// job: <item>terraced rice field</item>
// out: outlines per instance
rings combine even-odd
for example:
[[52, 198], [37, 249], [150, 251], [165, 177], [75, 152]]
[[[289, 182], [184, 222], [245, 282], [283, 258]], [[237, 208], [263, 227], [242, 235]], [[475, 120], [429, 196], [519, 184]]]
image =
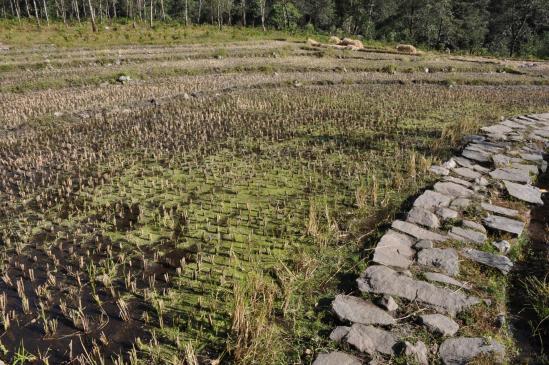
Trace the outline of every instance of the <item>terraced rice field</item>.
[[[206, 45], [115, 47], [107, 49], [64, 49], [47, 46], [13, 48], [0, 54], [0, 172], [1, 312], [0, 359], [38, 359], [51, 363], [154, 363], [245, 363], [276, 364], [311, 363], [317, 353], [333, 347], [326, 335], [335, 320], [325, 309], [336, 294], [346, 291], [343, 273], [361, 272], [369, 257], [360, 253], [379, 236], [379, 228], [401, 211], [407, 200], [433, 181], [426, 171], [449, 156], [460, 137], [504, 116], [543, 112], [549, 100], [549, 64], [429, 54], [413, 57], [375, 48], [357, 52], [313, 48], [302, 42], [260, 41]], [[129, 81], [119, 82], [119, 76], [129, 76]]]

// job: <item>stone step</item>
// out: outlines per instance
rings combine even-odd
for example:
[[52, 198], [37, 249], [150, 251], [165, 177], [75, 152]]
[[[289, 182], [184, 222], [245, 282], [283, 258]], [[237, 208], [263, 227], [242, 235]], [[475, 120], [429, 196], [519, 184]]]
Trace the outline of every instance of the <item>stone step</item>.
[[495, 356], [497, 360], [502, 361], [505, 353], [505, 349], [503, 345], [493, 340], [488, 340], [481, 338], [458, 337], [445, 340], [441, 345], [439, 351], [439, 356], [445, 365], [463, 365], [468, 363], [476, 357], [483, 354], [491, 354]]
[[414, 279], [399, 273], [388, 267], [377, 265], [373, 265], [366, 269], [357, 280], [359, 289], [363, 292], [382, 294], [386, 294], [426, 304], [450, 314], [452, 316], [480, 302], [478, 298], [459, 292], [445, 288], [442, 288], [430, 283], [420, 280]]
[[332, 308], [340, 320], [345, 321], [349, 321], [355, 323], [385, 325], [392, 325], [396, 322], [394, 318], [384, 310], [372, 303], [360, 298], [348, 295], [337, 295], [332, 303]]
[[513, 262], [505, 256], [501, 255], [497, 255], [473, 249], [467, 248], [462, 250], [462, 254], [466, 257], [474, 261], [497, 269], [501, 271], [505, 275], [509, 273], [513, 266]]
[[494, 215], [490, 215], [483, 219], [483, 224], [487, 227], [492, 229], [520, 235], [524, 229], [525, 223], [520, 221], [500, 216]]

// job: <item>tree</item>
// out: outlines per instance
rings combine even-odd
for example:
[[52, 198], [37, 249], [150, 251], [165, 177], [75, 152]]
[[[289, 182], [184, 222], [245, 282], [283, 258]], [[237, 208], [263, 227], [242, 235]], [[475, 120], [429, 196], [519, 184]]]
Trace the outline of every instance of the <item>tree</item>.
[[283, 0], [274, 4], [271, 10], [271, 23], [278, 29], [294, 29], [297, 27], [299, 19], [301, 18], [301, 14], [296, 6], [291, 2], [287, 0]]
[[91, 0], [88, 0], [88, 4], [89, 8], [91, 25], [92, 25], [92, 30], [93, 32], [97, 32], [97, 28], [95, 20], [94, 8], [93, 8]]

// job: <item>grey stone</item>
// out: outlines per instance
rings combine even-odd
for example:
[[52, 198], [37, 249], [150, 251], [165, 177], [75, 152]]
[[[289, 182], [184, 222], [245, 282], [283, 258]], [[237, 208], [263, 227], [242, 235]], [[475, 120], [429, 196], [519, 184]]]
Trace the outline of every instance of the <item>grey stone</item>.
[[456, 211], [452, 209], [444, 207], [437, 207], [435, 212], [438, 215], [444, 220], [453, 219], [455, 219], [459, 217], [459, 213]]
[[455, 321], [448, 317], [440, 314], [427, 314], [420, 316], [421, 321], [430, 331], [438, 333], [444, 336], [454, 336], [459, 329], [459, 325]]
[[483, 219], [483, 224], [487, 227], [493, 229], [507, 232], [519, 235], [522, 233], [525, 224], [523, 222], [504, 217], [493, 215], [491, 215]]
[[315, 361], [314, 360], [313, 365], [360, 365], [363, 363], [359, 359], [354, 356], [338, 351], [333, 352], [324, 354], [319, 354]]
[[462, 211], [468, 208], [472, 201], [466, 198], [457, 198], [453, 200], [450, 206], [450, 208], [454, 209], [455, 210]]
[[339, 342], [347, 335], [350, 330], [350, 327], [346, 326], [337, 326], [330, 334], [329, 338], [333, 341], [338, 342]]
[[426, 239], [434, 241], [439, 241], [441, 242], [447, 240], [447, 237], [437, 233], [427, 230], [416, 225], [412, 223], [407, 222], [398, 220], [394, 220], [391, 227], [402, 232], [408, 234], [417, 239]]
[[459, 264], [457, 252], [452, 248], [440, 249], [442, 248], [433, 248], [431, 249], [426, 249], [419, 251], [417, 260], [419, 264], [425, 266], [439, 269], [448, 274], [455, 277], [459, 272]]
[[490, 152], [491, 153], [500, 153], [504, 151], [502, 147], [501, 148], [502, 144], [484, 141], [484, 142], [471, 143], [466, 147], [473, 150]]
[[522, 185], [507, 181], [504, 181], [504, 184], [509, 194], [514, 197], [521, 200], [534, 204], [538, 204], [543, 205], [543, 202], [541, 198], [541, 192], [538, 188], [528, 185]]
[[470, 289], [472, 288], [470, 284], [461, 282], [451, 277], [444, 274], [431, 272], [427, 272], [422, 275], [426, 278], [426, 279], [432, 282], [437, 282], [450, 285], [453, 285], [461, 288]]
[[496, 247], [500, 253], [505, 254], [507, 254], [509, 251], [511, 247], [510, 243], [509, 242], [505, 240], [500, 240], [502, 241], [493, 242], [492, 245]]
[[487, 233], [486, 229], [485, 228], [482, 224], [472, 221], [468, 220], [463, 220], [462, 223], [464, 227], [467, 227], [476, 230], [480, 232]]
[[365, 300], [357, 297], [346, 295], [337, 295], [332, 303], [332, 308], [340, 320], [346, 320], [357, 323], [366, 324], [392, 325], [395, 323], [395, 319], [384, 310]]
[[366, 269], [357, 280], [359, 291], [391, 295], [409, 300], [427, 304], [453, 315], [463, 310], [480, 302], [478, 298], [472, 296], [468, 296], [463, 293], [440, 287], [424, 281], [414, 279], [398, 273], [390, 268], [378, 265], [373, 265]]
[[461, 185], [449, 182], [439, 182], [434, 185], [435, 191], [439, 192], [439, 193], [456, 197], [471, 197], [474, 193], [473, 191], [462, 186]]
[[472, 150], [467, 148], [462, 152], [462, 156], [463, 156], [471, 160], [474, 160], [480, 162], [487, 162], [491, 161], [491, 153]]
[[396, 336], [387, 331], [371, 326], [355, 323], [352, 326], [347, 336], [347, 342], [357, 348], [359, 351], [374, 355], [379, 352], [380, 353], [388, 355], [394, 355], [395, 353], [394, 347], [398, 342]]
[[484, 136], [476, 135], [467, 135], [462, 138], [462, 143], [464, 144], [472, 142], [481, 142], [485, 141], [486, 138]]
[[508, 274], [512, 268], [513, 264], [511, 260], [505, 256], [500, 255], [496, 255], [489, 253], [468, 248], [469, 249], [463, 249], [462, 253], [466, 257], [476, 262], [495, 268], [499, 270], [504, 274]]
[[508, 139], [508, 135], [504, 134], [497, 134], [493, 133], [495, 134], [487, 134], [488, 139], [492, 140], [493, 141], [507, 141]]
[[462, 185], [466, 187], [471, 187], [472, 185], [473, 184], [469, 182], [462, 179], [457, 178], [450, 176], [445, 176], [443, 179], [443, 181], [451, 182]]
[[540, 154], [522, 153], [520, 155], [522, 159], [529, 161], [532, 161], [539, 162], [543, 161], [543, 156]]
[[487, 237], [484, 233], [475, 230], [469, 229], [465, 229], [461, 227], [452, 227], [451, 231], [449, 235], [452, 238], [465, 242], [471, 242], [475, 243], [480, 244], [484, 243]]
[[423, 365], [429, 365], [428, 354], [428, 350], [426, 345], [422, 341], [418, 341], [415, 345], [405, 340], [404, 347], [404, 354], [408, 357], [413, 358], [416, 364]]
[[426, 249], [433, 248], [433, 242], [430, 240], [419, 240], [415, 245], [414, 247], [417, 249]]
[[431, 166], [429, 170], [431, 172], [438, 175], [444, 176], [449, 175], [450, 171], [446, 168], [441, 166]]
[[474, 164], [472, 161], [466, 158], [462, 157], [453, 157], [454, 161], [461, 166], [471, 168], [473, 168]]
[[545, 138], [549, 138], [549, 130], [540, 129], [537, 129], [533, 130], [533, 133], [541, 137]]
[[538, 168], [536, 165], [527, 164], [517, 163], [511, 163], [510, 166], [511, 168], [525, 171], [529, 174], [536, 175], [539, 173]]
[[548, 168], [548, 162], [544, 160], [545, 161], [542, 161], [540, 169], [542, 173], [546, 173]]
[[489, 173], [492, 178], [500, 180], [506, 180], [516, 182], [528, 183], [527, 184], [531, 183], [531, 179], [528, 171], [520, 169], [510, 168], [499, 168]]
[[482, 176], [480, 173], [468, 168], [464, 167], [461, 167], [451, 170], [458, 175], [463, 177], [469, 180], [473, 180]]
[[512, 132], [512, 129], [502, 124], [497, 124], [490, 126], [481, 128], [482, 131], [487, 133], [498, 134], [506, 134]]
[[447, 169], [451, 169], [457, 166], [457, 164], [453, 157], [449, 159], [449, 160], [442, 164], [442, 168], [443, 167]]
[[437, 216], [433, 213], [420, 207], [413, 207], [409, 212], [407, 216], [407, 221], [425, 226], [429, 228], [433, 228], [435, 229], [440, 226], [440, 222]]
[[481, 203], [481, 208], [487, 211], [507, 216], [512, 217], [516, 217], [520, 213], [516, 210], [511, 209], [494, 205], [487, 203]]
[[513, 163], [523, 163], [524, 161], [523, 159], [515, 157], [511, 157], [503, 154], [496, 154], [492, 156], [493, 161], [496, 167], [507, 167], [511, 165]]
[[387, 311], [392, 312], [396, 311], [399, 307], [398, 305], [392, 296], [388, 295], [384, 295], [379, 301], [379, 305], [387, 310]]
[[490, 183], [485, 177], [481, 177], [477, 179], [475, 179], [475, 183], [481, 186], [486, 186], [490, 185]]
[[418, 206], [428, 210], [430, 210], [440, 206], [447, 207], [451, 203], [452, 197], [431, 190], [427, 190], [420, 196], [414, 201], [414, 206]]
[[527, 127], [524, 125], [510, 120], [506, 120], [502, 122], [501, 123], [501, 124], [514, 129], [524, 129]]
[[482, 173], [487, 173], [491, 171], [489, 168], [486, 168], [481, 166], [477, 164], [476, 163], [473, 167], [473, 170]]
[[464, 365], [468, 363], [477, 356], [484, 354], [495, 354], [498, 361], [502, 361], [505, 353], [505, 347], [493, 340], [486, 340], [482, 338], [473, 338], [459, 337], [445, 340], [440, 347], [439, 351], [439, 355], [445, 365]]
[[415, 251], [411, 248], [415, 241], [411, 237], [393, 230], [389, 230], [379, 241], [374, 252], [373, 261], [382, 264], [407, 269], [411, 264]]

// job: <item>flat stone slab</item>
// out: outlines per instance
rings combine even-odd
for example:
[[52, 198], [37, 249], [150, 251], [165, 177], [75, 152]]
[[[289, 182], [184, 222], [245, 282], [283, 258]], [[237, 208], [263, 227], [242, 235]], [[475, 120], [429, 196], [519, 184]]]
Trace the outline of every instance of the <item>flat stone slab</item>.
[[348, 295], [337, 295], [332, 303], [332, 308], [340, 320], [345, 320], [356, 323], [367, 324], [392, 325], [395, 323], [395, 319], [385, 311], [372, 303], [360, 298]]
[[471, 160], [473, 160], [479, 162], [487, 162], [491, 161], [491, 158], [492, 154], [487, 152], [477, 151], [469, 149], [466, 148], [462, 153], [462, 157], [463, 156]]
[[440, 314], [427, 314], [425, 315], [421, 315], [420, 318], [421, 321], [430, 331], [438, 333], [444, 336], [454, 336], [459, 329], [459, 325], [455, 321], [448, 317]]
[[429, 249], [434, 247], [434, 245], [432, 241], [428, 240], [419, 240], [415, 245], [414, 247], [417, 249]]
[[440, 224], [439, 218], [433, 213], [427, 210], [420, 207], [413, 207], [409, 212], [407, 216], [407, 221], [431, 228], [435, 229], [439, 228]]
[[460, 214], [456, 211], [452, 209], [444, 207], [437, 207], [435, 211], [437, 215], [441, 217], [443, 220], [454, 219], [458, 218]]
[[502, 144], [485, 141], [481, 141], [483, 142], [477, 142], [471, 143], [466, 147], [473, 150], [484, 151], [492, 153], [500, 153], [504, 151], [503, 147], [502, 149]]
[[458, 168], [454, 168], [452, 171], [456, 174], [464, 178], [471, 180], [473, 180], [482, 176], [480, 173], [468, 168], [464, 167], [460, 167]]
[[453, 160], [458, 164], [461, 166], [471, 168], [473, 168], [474, 164], [472, 161], [466, 158], [459, 156], [457, 157], [453, 157]]
[[531, 183], [531, 178], [529, 172], [525, 170], [513, 168], [499, 168], [489, 173], [492, 178], [499, 180], [506, 180], [515, 182], [519, 182], [529, 184]]
[[347, 335], [350, 330], [350, 327], [346, 326], [337, 326], [330, 334], [329, 338], [333, 341], [338, 342], [339, 342]]
[[525, 161], [519, 158], [513, 157], [512, 157], [502, 154], [494, 154], [492, 157], [493, 162], [496, 167], [507, 167], [511, 165], [511, 163], [520, 163]]
[[450, 171], [446, 168], [442, 166], [436, 166], [436, 165], [430, 167], [429, 171], [435, 174], [443, 176], [449, 175]]
[[462, 197], [454, 199], [450, 205], [450, 208], [455, 210], [462, 211], [468, 208], [471, 203], [471, 200], [466, 198], [460, 198]]
[[430, 283], [423, 281], [414, 279], [384, 266], [374, 265], [366, 269], [357, 280], [358, 286], [360, 291], [381, 294], [386, 294], [406, 299], [410, 301], [419, 301], [453, 315], [473, 305], [480, 303], [478, 298], [446, 288], [442, 288]]
[[482, 251], [468, 248], [462, 250], [462, 254], [466, 257], [474, 261], [497, 269], [501, 271], [505, 275], [509, 273], [513, 266], [513, 262], [505, 256], [501, 255], [496, 255]]
[[485, 228], [482, 224], [469, 220], [463, 220], [462, 222], [463, 226], [480, 232], [485, 233], [487, 232]]
[[423, 275], [426, 279], [432, 282], [438, 282], [444, 284], [453, 285], [462, 288], [466, 289], [470, 289], [472, 288], [470, 284], [464, 283], [444, 274], [431, 272], [427, 272], [423, 273]]
[[481, 208], [487, 211], [503, 215], [510, 217], [517, 217], [520, 213], [516, 210], [498, 206], [483, 202], [482, 204], [481, 202]]
[[518, 235], [520, 235], [524, 229], [525, 223], [520, 221], [500, 216], [494, 215], [490, 215], [483, 219], [483, 224], [487, 227], [493, 229], [511, 233]]
[[530, 185], [526, 185], [518, 184], [508, 181], [504, 181], [504, 184], [509, 194], [514, 197], [518, 199], [529, 203], [543, 205], [543, 202], [541, 198], [541, 191], [537, 188]]
[[446, 236], [436, 233], [420, 227], [412, 223], [407, 222], [399, 220], [395, 220], [392, 224], [392, 228], [407, 234], [418, 239], [424, 239], [441, 242], [447, 240]]
[[402, 268], [407, 269], [412, 263], [412, 259], [416, 252], [411, 248], [416, 241], [409, 236], [390, 229], [379, 241], [374, 252], [373, 261], [380, 264]]
[[314, 360], [313, 365], [362, 365], [362, 361], [352, 355], [337, 351], [332, 352], [324, 354], [319, 354], [315, 361]]
[[431, 210], [437, 207], [448, 207], [453, 198], [451, 196], [445, 195], [431, 190], [427, 190], [415, 200], [414, 205], [415, 206], [421, 207], [428, 210]]
[[540, 154], [523, 153], [519, 155], [522, 157], [521, 158], [528, 161], [540, 162], [543, 161], [543, 156]]
[[525, 129], [526, 127], [526, 126], [520, 123], [515, 122], [510, 120], [506, 120], [502, 122], [499, 124], [515, 129]]
[[500, 123], [495, 125], [481, 128], [482, 131], [487, 133], [498, 134], [506, 134], [512, 132], [512, 129]]
[[482, 354], [494, 354], [499, 361], [502, 361], [505, 353], [505, 349], [504, 346], [493, 340], [486, 340], [482, 338], [473, 338], [459, 337], [445, 340], [440, 347], [439, 352], [439, 356], [445, 365], [464, 365], [468, 363], [476, 357]]
[[469, 197], [475, 194], [473, 191], [461, 185], [450, 182], [439, 182], [434, 185], [434, 190], [442, 194], [443, 194], [455, 197]]
[[476, 230], [461, 228], [463, 227], [457, 227], [453, 226], [449, 234], [449, 237], [456, 239], [463, 242], [473, 242], [478, 244], [482, 244], [486, 241], [487, 237], [485, 234]]
[[450, 275], [454, 276], [459, 273], [459, 262], [457, 253], [454, 249], [450, 248], [443, 249], [441, 248], [432, 248], [430, 249], [425, 249], [421, 250], [418, 254], [418, 264], [429, 267], [435, 268], [440, 270]]
[[388, 355], [394, 355], [395, 353], [394, 347], [399, 342], [396, 336], [389, 332], [375, 327], [361, 324], [353, 324], [347, 336], [347, 342], [357, 348], [357, 349], [370, 355], [375, 355], [377, 352]]
[[450, 176], [445, 176], [444, 178], [443, 176], [443, 181], [451, 182], [462, 185], [469, 188], [470, 187], [473, 185], [472, 183], [462, 179]]
[[526, 171], [530, 174], [533, 175], [537, 175], [539, 174], [539, 170], [537, 166], [536, 165], [517, 163], [512, 163], [508, 166], [514, 169], [517, 169]]

